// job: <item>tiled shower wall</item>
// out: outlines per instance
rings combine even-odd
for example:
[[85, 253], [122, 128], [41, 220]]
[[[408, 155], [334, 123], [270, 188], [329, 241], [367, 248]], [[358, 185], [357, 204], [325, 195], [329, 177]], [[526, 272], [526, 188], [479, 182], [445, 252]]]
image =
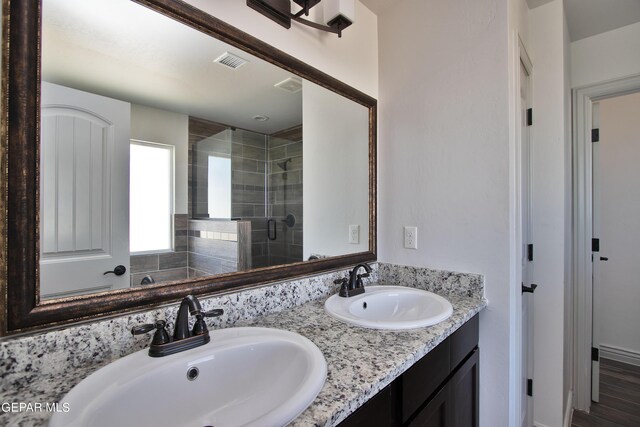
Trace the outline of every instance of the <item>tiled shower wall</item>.
[[194, 158], [199, 155], [214, 154], [218, 156], [231, 158], [231, 169], [232, 199], [231, 216], [250, 222], [251, 239], [244, 244], [250, 244], [251, 259], [244, 265], [256, 267], [267, 265], [265, 262], [267, 253], [266, 240], [266, 180], [265, 176], [266, 164], [266, 139], [265, 135], [243, 130], [232, 130], [226, 126], [205, 120], [189, 117], [189, 180], [190, 198], [189, 209], [190, 217], [206, 218], [208, 173], [205, 165], [193, 167]]
[[[213, 154], [217, 156], [231, 158], [231, 171], [232, 197], [231, 216], [250, 223], [251, 236], [250, 261], [244, 265], [253, 268], [302, 261], [302, 127], [298, 126], [270, 136], [240, 129], [234, 129], [212, 122], [191, 117], [189, 123], [189, 178], [190, 200], [189, 208], [190, 218], [207, 218], [208, 176], [207, 163], [202, 160]], [[267, 221], [270, 217], [276, 221], [276, 240], [268, 240]], [[292, 228], [287, 227], [283, 221], [290, 212], [296, 217], [296, 225]], [[277, 164], [291, 158], [286, 165], [286, 171]], [[190, 262], [189, 267], [198, 271]]]
[[189, 147], [188, 148], [188, 218], [201, 217], [206, 217], [208, 212], [207, 193], [208, 172], [206, 163], [194, 166], [194, 161], [198, 154], [193, 150], [202, 150], [204, 155], [211, 153], [223, 157], [231, 157], [231, 144], [224, 137], [224, 135], [220, 138], [215, 137], [224, 133], [227, 128], [222, 125], [193, 117], [189, 117], [188, 134]]
[[189, 221], [189, 246], [188, 269], [190, 278], [215, 275], [251, 269], [251, 256], [249, 240], [251, 231], [249, 221], [211, 220], [193, 220]]
[[[268, 137], [268, 216], [276, 220], [277, 234], [276, 240], [268, 240], [269, 265], [275, 265], [301, 261], [303, 254], [303, 215], [302, 148], [302, 127], [299, 126]], [[295, 218], [295, 224], [291, 229], [282, 221], [291, 213]]]
[[[138, 255], [131, 256], [131, 286], [138, 286], [145, 275], [151, 275], [156, 283], [301, 261], [303, 240], [302, 225], [302, 127], [300, 126], [269, 136], [245, 130], [233, 130], [217, 123], [190, 117], [189, 122], [189, 197], [188, 214], [174, 214], [175, 246], [173, 252]], [[232, 206], [231, 216], [244, 221], [187, 220], [194, 217], [206, 218], [208, 209], [207, 196], [208, 171], [206, 162], [194, 167], [194, 158], [206, 159], [210, 154], [231, 159]], [[277, 231], [276, 240], [268, 240], [267, 235], [267, 218], [273, 218], [276, 222]], [[294, 227], [290, 228], [282, 221], [290, 212], [297, 220]], [[288, 159], [285, 171], [279, 164]]]
[[266, 204], [266, 167], [267, 154], [266, 149], [267, 139], [265, 135], [243, 130], [232, 131], [232, 215], [250, 222], [251, 230], [251, 267], [261, 267], [266, 265], [267, 255]]

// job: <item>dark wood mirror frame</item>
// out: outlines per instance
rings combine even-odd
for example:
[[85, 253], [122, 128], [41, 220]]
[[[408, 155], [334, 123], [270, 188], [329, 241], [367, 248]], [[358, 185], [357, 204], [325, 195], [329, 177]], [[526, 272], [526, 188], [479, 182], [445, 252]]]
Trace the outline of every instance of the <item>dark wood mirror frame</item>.
[[159, 285], [141, 290], [135, 288], [39, 302], [39, 194], [40, 72], [41, 0], [3, 1], [2, 85], [2, 112], [0, 149], [2, 202], [0, 213], [0, 266], [2, 276], [0, 280], [0, 335], [7, 335], [155, 306], [177, 300], [188, 294], [209, 295], [262, 285], [271, 282], [330, 270], [376, 259], [376, 163], [377, 100], [210, 15], [180, 0], [131, 0], [155, 11], [250, 53], [365, 106], [369, 111], [369, 251], [322, 259]]

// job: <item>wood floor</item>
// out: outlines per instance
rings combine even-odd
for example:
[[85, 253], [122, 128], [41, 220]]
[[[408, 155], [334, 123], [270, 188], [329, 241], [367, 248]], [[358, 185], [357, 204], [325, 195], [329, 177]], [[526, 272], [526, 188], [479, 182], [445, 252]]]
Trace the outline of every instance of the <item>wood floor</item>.
[[612, 427], [617, 426], [640, 427], [640, 367], [606, 359], [600, 359], [600, 403], [592, 402], [590, 414], [580, 411], [573, 411], [572, 427]]

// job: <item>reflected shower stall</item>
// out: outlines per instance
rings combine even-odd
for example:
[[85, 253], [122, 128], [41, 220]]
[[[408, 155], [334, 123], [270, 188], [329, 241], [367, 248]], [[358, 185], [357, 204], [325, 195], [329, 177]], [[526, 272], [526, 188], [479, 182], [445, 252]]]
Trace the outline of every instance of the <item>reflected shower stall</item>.
[[[236, 222], [250, 227], [249, 237], [237, 242], [237, 245], [246, 245], [247, 262], [239, 263], [236, 270], [278, 265], [301, 261], [303, 256], [302, 151], [302, 126], [268, 135], [246, 130], [233, 128], [208, 121], [191, 117], [189, 124], [189, 175], [190, 258], [209, 261], [203, 257], [217, 257], [216, 249], [209, 247], [202, 254], [202, 247], [211, 244], [201, 239], [212, 236], [219, 227], [234, 229], [230, 222]], [[193, 270], [218, 274], [205, 264]]]

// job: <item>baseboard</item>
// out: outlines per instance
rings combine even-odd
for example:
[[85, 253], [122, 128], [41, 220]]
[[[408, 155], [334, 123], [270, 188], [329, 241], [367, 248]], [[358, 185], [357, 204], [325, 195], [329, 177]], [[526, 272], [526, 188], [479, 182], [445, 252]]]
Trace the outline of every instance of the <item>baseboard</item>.
[[605, 344], [600, 344], [600, 358], [608, 359], [625, 363], [630, 364], [636, 366], [640, 366], [640, 352], [632, 350], [622, 348], [614, 346], [610, 346]]
[[569, 390], [569, 392], [567, 396], [566, 408], [565, 412], [564, 417], [563, 427], [569, 427], [572, 425], [573, 405], [573, 390]]

